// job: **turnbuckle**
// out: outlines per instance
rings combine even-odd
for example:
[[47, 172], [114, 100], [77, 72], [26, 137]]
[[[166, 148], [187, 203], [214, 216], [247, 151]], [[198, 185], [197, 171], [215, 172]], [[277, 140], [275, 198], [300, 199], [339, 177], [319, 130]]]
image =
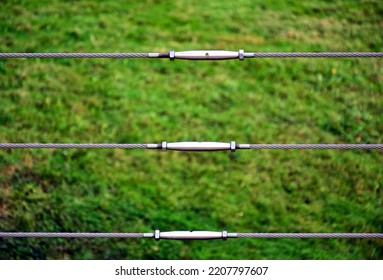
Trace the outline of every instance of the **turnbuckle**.
[[238, 59], [242, 61], [246, 58], [252, 58], [254, 55], [254, 53], [245, 53], [244, 50], [239, 50], [238, 52], [234, 51], [214, 50], [206, 50], [186, 51], [176, 52], [172, 49], [169, 53], [169, 59], [172, 61], [176, 59], [189, 60], [223, 60]]
[[159, 232], [161, 231], [156, 229], [154, 233], [144, 233], [143, 236], [145, 238], [153, 238], [157, 240], [158, 241], [162, 239], [175, 240], [206, 240], [219, 239], [226, 240], [229, 238], [237, 238], [237, 234], [235, 233], [227, 233], [227, 231], [218, 232], [212, 231], [179, 231]]
[[178, 142], [168, 143], [164, 141], [160, 145], [152, 144], [151, 146], [147, 145], [149, 149], [160, 149], [165, 152], [165, 151], [169, 150], [182, 151], [219, 151], [230, 150], [233, 152], [235, 152], [237, 146], [234, 140], [228, 143], [220, 142]]

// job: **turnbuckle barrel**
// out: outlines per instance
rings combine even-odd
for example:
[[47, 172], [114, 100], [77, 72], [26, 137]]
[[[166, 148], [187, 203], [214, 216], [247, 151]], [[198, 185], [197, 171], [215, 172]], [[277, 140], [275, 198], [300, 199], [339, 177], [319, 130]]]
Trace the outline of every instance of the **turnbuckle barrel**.
[[230, 150], [234, 152], [236, 148], [236, 146], [235, 141], [233, 141], [229, 143], [219, 142], [176, 142], [172, 143], [162, 142], [161, 147], [163, 151], [171, 150], [180, 151], [219, 151]]
[[213, 50], [204, 50], [186, 51], [176, 52], [173, 50], [169, 52], [169, 57], [172, 61], [176, 59], [189, 60], [224, 60], [235, 59], [244, 60], [245, 57], [249, 57], [245, 52], [244, 54], [244, 50], [235, 51]]
[[155, 230], [154, 234], [144, 234], [145, 239], [146, 238], [153, 238], [153, 237], [158, 241], [162, 239], [175, 240], [205, 240], [220, 239], [225, 240], [228, 238], [236, 238], [238, 234], [228, 234], [227, 231], [218, 232], [212, 231], [178, 231], [160, 232], [159, 230]]

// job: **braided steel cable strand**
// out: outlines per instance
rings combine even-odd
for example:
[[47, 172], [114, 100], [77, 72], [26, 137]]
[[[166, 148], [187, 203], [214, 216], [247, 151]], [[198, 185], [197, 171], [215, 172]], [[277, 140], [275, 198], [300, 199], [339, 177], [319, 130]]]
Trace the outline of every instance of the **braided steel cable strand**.
[[147, 149], [147, 144], [68, 144], [56, 143], [58, 144], [50, 143], [45, 144], [41, 143], [0, 143], [0, 149], [32, 149], [36, 148], [41, 149], [39, 148], [50, 149]]
[[283, 52], [279, 52], [277, 53], [251, 53], [251, 58], [383, 58], [383, 52], [289, 52], [291, 53]]
[[365, 150], [374, 149], [383, 149], [383, 144], [249, 144], [249, 148], [252, 149], [317, 149], [321, 150], [326, 149], [337, 149], [341, 150], [356, 149], [367, 149]]
[[150, 58], [149, 53], [0, 53], [0, 58], [117, 58], [115, 59], [122, 58]]
[[[123, 58], [169, 58], [169, 54], [163, 53], [0, 53], [0, 58]], [[383, 52], [257, 52], [255, 53], [245, 53], [245, 58], [383, 58]]]
[[383, 233], [237, 233], [237, 238], [263, 238], [268, 239], [273, 238], [271, 239], [280, 238], [321, 238], [325, 239], [334, 238], [359, 238], [363, 239], [368, 238], [376, 238], [380, 239], [383, 238]]
[[[249, 238], [270, 239], [289, 238], [302, 239], [315, 238], [330, 239], [334, 238], [351, 239], [379, 239], [383, 238], [383, 233], [233, 233], [229, 234], [228, 238]], [[0, 238], [153, 238], [154, 234], [134, 233], [89, 233], [81, 232], [77, 233], [63, 232], [0, 232]], [[181, 240], [185, 238], [173, 238], [176, 240]], [[216, 239], [215, 237], [210, 239]]]
[[[52, 143], [0, 143], [0, 149], [61, 149], [131, 149], [158, 149], [162, 147], [158, 144], [91, 144], [87, 143], [81, 144], [74, 144]], [[237, 149], [253, 149], [257, 150], [262, 149], [318, 149], [322, 150], [327, 149], [338, 149], [343, 150], [354, 149], [352, 150], [359, 149], [369, 150], [374, 149], [383, 149], [383, 144], [239, 144]]]
[[88, 233], [80, 232], [76, 233], [64, 232], [0, 232], [0, 238], [143, 238], [143, 233]]

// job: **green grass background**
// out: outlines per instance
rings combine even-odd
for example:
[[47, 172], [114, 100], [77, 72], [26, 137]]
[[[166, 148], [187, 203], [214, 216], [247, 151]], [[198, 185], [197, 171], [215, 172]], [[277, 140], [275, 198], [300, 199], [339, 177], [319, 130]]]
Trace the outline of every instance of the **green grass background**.
[[[157, 60], [60, 59], [1, 59], [0, 64], [0, 142], [149, 143], [187, 141], [236, 141], [240, 143], [383, 143], [383, 61], [379, 59], [250, 59], [243, 61], [200, 62]], [[227, 230], [231, 232], [383, 232], [383, 157], [380, 151], [237, 151], [233, 157], [228, 153], [186, 153], [133, 150], [1, 150], [0, 155], [0, 231], [131, 232], [151, 232], [155, 230]], [[0, 52], [167, 52], [171, 50], [216, 49], [253, 51], [383, 51], [383, 3], [379, 1], [154, 1], [14, 1], [0, 2]], [[383, 259], [383, 243], [379, 240], [276, 240], [182, 241], [127, 240], [0, 239], [0, 259]]]

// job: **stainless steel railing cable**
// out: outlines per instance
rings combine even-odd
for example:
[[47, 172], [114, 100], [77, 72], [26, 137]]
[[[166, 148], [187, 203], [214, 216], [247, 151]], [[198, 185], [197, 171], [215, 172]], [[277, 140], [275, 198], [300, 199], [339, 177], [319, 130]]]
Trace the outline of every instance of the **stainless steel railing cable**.
[[383, 144], [250, 144], [250, 149], [285, 149], [283, 150], [290, 149], [313, 149], [317, 150], [332, 149], [344, 150], [367, 149], [383, 149]]
[[[171, 143], [163, 142], [160, 144], [89, 144], [35, 143], [0, 143], [0, 149], [30, 149], [39, 148], [70, 149], [74, 148], [83, 149], [155, 149], [165, 151], [169, 150], [188, 151], [215, 151], [243, 149], [339, 149], [343, 150], [348, 149], [363, 149], [367, 150], [372, 149], [383, 149], [383, 144], [236, 144], [233, 140], [229, 143], [219, 142], [179, 142]], [[169, 232], [161, 233], [157, 230], [154, 234], [148, 233], [79, 233], [57, 232], [0, 232], [0, 238], [154, 238], [157, 240], [163, 239], [182, 240], [200, 240], [238, 238], [299, 238], [303, 239], [310, 238], [383, 238], [383, 233], [236, 233], [218, 232], [203, 232], [200, 235], [198, 231], [184, 232]]]
[[79, 232], [75, 233], [67, 232], [0, 232], [0, 238], [142, 238], [144, 234], [140, 233], [93, 233]]
[[149, 58], [148, 53], [0, 53], [0, 58], [113, 58], [117, 59], [136, 58]]
[[61, 143], [0, 143], [0, 149], [154, 149], [166, 151], [168, 150], [187, 151], [217, 151], [230, 150], [234, 151], [238, 149], [250, 149], [257, 150], [266, 149], [295, 150], [309, 149], [320, 150], [332, 149], [341, 150], [383, 150], [383, 144], [236, 144], [233, 140], [231, 143], [217, 142], [179, 142], [171, 143], [163, 142], [160, 144], [109, 144], [91, 143], [75, 144], [71, 143], [67, 144]]
[[[176, 59], [193, 60], [218, 60], [254, 58], [383, 58], [383, 52], [318, 52], [260, 53], [246, 53], [242, 50], [236, 51], [223, 51], [207, 50], [176, 52], [172, 50], [168, 53], [0, 53], [0, 58], [119, 58], [123, 59], [130, 58], [168, 58], [172, 61]], [[84, 149], [152, 149], [187, 151], [214, 151], [244, 149], [336, 149], [344, 150], [353, 149], [369, 150], [374, 149], [383, 149], [383, 144], [237, 144], [233, 141], [229, 143], [213, 142], [187, 142], [152, 144], [74, 144], [52, 143], [0, 143], [0, 149], [31, 149], [40, 148], [69, 149], [73, 148]], [[86, 233], [50, 232], [0, 232], [0, 238], [153, 238], [157, 240], [163, 239], [184, 240], [200, 240], [238, 238], [383, 238], [383, 233], [238, 233], [195, 231], [161, 232], [157, 230], [153, 233]]]
[[272, 239], [279, 239], [283, 238], [296, 239], [328, 239], [332, 238], [347, 239], [371, 239], [369, 238], [379, 239], [383, 238], [383, 233], [229, 233], [225, 231], [221, 232], [207, 231], [181, 231], [161, 232], [157, 230], [153, 233], [109, 233], [69, 232], [0, 232], [0, 238], [122, 238], [126, 239], [131, 238], [153, 238], [157, 240], [165, 239], [174, 240], [201, 240], [222, 239], [224, 240], [234, 238]]
[[186, 51], [176, 52], [172, 50], [168, 53], [0, 53], [0, 58], [71, 58], [106, 58], [119, 59], [142, 58], [168, 58], [171, 60], [179, 59], [190, 60], [219, 60], [236, 59], [243, 60], [246, 58], [383, 58], [383, 52], [244, 52], [243, 50], [235, 51], [208, 50]]
[[383, 57], [383, 53], [379, 52], [295, 52], [289, 53], [278, 52], [274, 53], [253, 53], [254, 55], [250, 58], [379, 58]]
[[147, 144], [75, 144], [69, 143], [71, 144], [55, 143], [0, 143], [0, 149], [147, 149]]
[[261, 238], [266, 239], [289, 238], [305, 238], [303, 239], [312, 238], [321, 238], [325, 239], [336, 238], [362, 238], [360, 239], [369, 238], [383, 238], [383, 233], [238, 233], [236, 238]]

